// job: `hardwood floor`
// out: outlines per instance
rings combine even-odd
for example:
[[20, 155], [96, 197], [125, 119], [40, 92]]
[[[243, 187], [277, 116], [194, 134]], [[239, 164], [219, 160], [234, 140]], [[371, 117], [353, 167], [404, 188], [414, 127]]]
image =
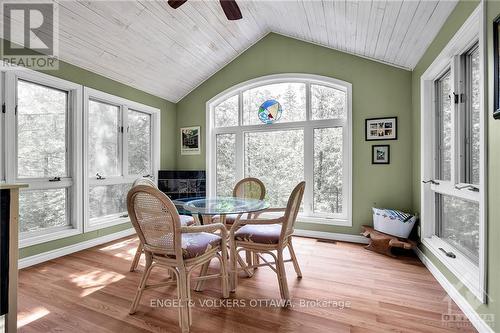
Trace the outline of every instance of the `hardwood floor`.
[[[457, 306], [450, 300], [437, 282], [416, 257], [410, 256], [393, 259], [364, 250], [362, 245], [338, 242], [332, 243], [297, 237], [294, 244], [304, 277], [300, 280], [296, 279], [292, 263], [286, 264], [290, 291], [294, 307], [285, 309], [265, 303], [265, 299], [279, 300], [279, 289], [275, 274], [268, 268], [259, 268], [252, 278], [240, 278], [237, 292], [225, 304], [232, 306], [222, 307], [219, 280], [207, 281], [204, 292], [192, 292], [194, 304], [192, 332], [335, 332], [475, 332], [469, 322], [449, 323], [442, 320], [443, 313], [462, 314]], [[127, 314], [142, 272], [142, 267], [132, 274], [128, 269], [137, 245], [137, 238], [130, 237], [50, 261], [20, 271], [19, 284], [19, 332], [179, 332], [177, 308], [153, 306], [176, 298], [175, 286], [170, 286], [157, 290], [146, 290], [136, 315]], [[165, 272], [158, 269], [152, 273], [152, 280], [160, 281], [165, 279]], [[212, 269], [218, 269], [214, 259]], [[259, 302], [259, 307], [251, 307]]]

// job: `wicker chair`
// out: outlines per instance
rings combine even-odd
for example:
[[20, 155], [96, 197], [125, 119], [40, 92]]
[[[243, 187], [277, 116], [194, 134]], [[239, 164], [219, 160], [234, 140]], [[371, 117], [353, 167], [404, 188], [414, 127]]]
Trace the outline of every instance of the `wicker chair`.
[[[229, 296], [227, 268], [227, 232], [225, 226], [219, 223], [202, 226], [182, 226], [177, 209], [170, 199], [163, 193], [154, 187], [143, 185], [139, 185], [130, 190], [127, 197], [127, 207], [133, 225], [143, 245], [146, 258], [146, 266], [134, 300], [130, 309], [130, 315], [135, 313], [144, 289], [162, 287], [170, 283], [176, 283], [180, 303], [179, 312], [179, 322], [183, 332], [188, 332], [192, 321], [189, 305], [190, 299], [190, 276], [194, 269], [210, 261], [215, 257], [221, 262], [219, 274], [193, 278], [193, 280], [198, 280], [221, 277], [222, 294], [225, 299]], [[147, 282], [152, 270], [156, 265], [165, 268], [175, 277], [165, 282], [148, 286]], [[217, 230], [221, 234], [214, 234]]]
[[[143, 252], [143, 245], [140, 241], [135, 254], [135, 255], [130, 267], [130, 272], [134, 272], [137, 267], [141, 256]], [[157, 188], [156, 184], [150, 179], [148, 178], [142, 178], [142, 177], [135, 180], [132, 186], [133, 187], [141, 185], [149, 186], [155, 188]], [[192, 216], [184, 215], [180, 215], [181, 223], [181, 225], [186, 226], [192, 225], [195, 224], [195, 220]]]
[[[294, 231], [294, 225], [299, 211], [303, 196], [305, 187], [305, 182], [301, 182], [293, 190], [289, 198], [286, 209], [271, 209], [266, 211], [284, 211], [284, 215], [278, 218], [272, 219], [259, 219], [259, 214], [253, 219], [244, 220], [242, 219], [236, 220], [230, 231], [231, 255], [231, 267], [232, 273], [231, 289], [234, 291], [237, 285], [238, 273], [237, 264], [240, 251], [250, 251], [258, 255], [263, 262], [262, 264], [255, 263], [246, 267], [247, 269], [251, 269], [262, 266], [269, 266], [277, 273], [281, 296], [285, 301], [290, 299], [284, 263], [292, 261], [298, 278], [303, 277], [292, 245], [292, 235]], [[284, 248], [289, 248], [291, 259], [284, 261], [283, 254]], [[261, 254], [269, 254], [274, 260], [274, 262], [268, 262]]]

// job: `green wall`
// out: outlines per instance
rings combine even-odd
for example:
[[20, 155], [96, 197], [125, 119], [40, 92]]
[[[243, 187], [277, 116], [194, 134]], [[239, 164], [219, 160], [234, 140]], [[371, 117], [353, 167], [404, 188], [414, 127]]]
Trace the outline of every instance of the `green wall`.
[[[280, 73], [306, 73], [327, 76], [352, 83], [353, 91], [353, 190], [353, 227], [335, 227], [327, 225], [299, 223], [297, 227], [311, 230], [355, 234], [359, 234], [360, 226], [371, 222], [371, 206], [391, 207], [407, 210], [411, 209], [411, 136], [411, 72], [341, 52], [271, 33], [258, 42], [218, 72], [181, 100], [177, 105], [177, 127], [202, 125], [202, 153], [198, 155], [181, 156], [177, 150], [177, 170], [206, 169], [205, 158], [205, 114], [206, 102], [219, 93], [239, 83], [261, 76]], [[380, 141], [375, 144], [391, 144], [391, 165], [371, 165], [371, 146], [375, 142], [364, 142], [364, 119], [378, 116], [398, 116], [398, 141]]]
[[[500, 228], [497, 221], [500, 214], [500, 209], [494, 199], [500, 197], [500, 189], [497, 185], [500, 179], [496, 172], [489, 172], [500, 169], [500, 155], [494, 143], [500, 144], [500, 121], [494, 121], [491, 115], [493, 109], [491, 89], [493, 79], [492, 74], [493, 54], [492, 21], [500, 12], [500, 1], [490, 1], [486, 3], [488, 36], [487, 36], [489, 85], [490, 87], [488, 99], [490, 105], [487, 109], [489, 134], [488, 139], [488, 181], [489, 187], [488, 198], [488, 251], [489, 255], [487, 263], [488, 277], [487, 293], [489, 297], [488, 304], [480, 304], [475, 298], [443, 264], [423, 245], [419, 246], [422, 251], [469, 302], [476, 311], [481, 314], [495, 314], [496, 318], [500, 318], [500, 306], [497, 302], [500, 298], [500, 281], [498, 277], [500, 266], [498, 258], [494, 255], [500, 251]], [[413, 207], [415, 211], [420, 211], [420, 77], [478, 5], [479, 1], [461, 1], [456, 7], [412, 73], [412, 113], [414, 130], [412, 147], [413, 155]]]
[[[99, 75], [64, 62], [59, 62], [59, 70], [55, 71], [45, 71], [44, 73], [112, 94], [118, 96], [147, 105], [161, 109], [161, 169], [171, 169], [175, 168], [176, 162], [176, 145], [174, 144], [176, 137], [176, 105], [164, 99], [152, 95]], [[20, 258], [22, 258], [52, 250], [84, 241], [126, 229], [131, 228], [130, 222], [124, 224], [115, 226], [70, 237], [36, 245], [24, 248], [20, 250]]]

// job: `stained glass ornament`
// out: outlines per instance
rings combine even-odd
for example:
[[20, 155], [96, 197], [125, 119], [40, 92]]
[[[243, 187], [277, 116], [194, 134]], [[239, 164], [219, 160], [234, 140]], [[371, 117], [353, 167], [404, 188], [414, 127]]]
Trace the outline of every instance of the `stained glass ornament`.
[[278, 101], [271, 99], [270, 100], [266, 100], [259, 108], [258, 112], [258, 116], [261, 121], [266, 124], [271, 124], [277, 121], [281, 118], [282, 114], [282, 107]]

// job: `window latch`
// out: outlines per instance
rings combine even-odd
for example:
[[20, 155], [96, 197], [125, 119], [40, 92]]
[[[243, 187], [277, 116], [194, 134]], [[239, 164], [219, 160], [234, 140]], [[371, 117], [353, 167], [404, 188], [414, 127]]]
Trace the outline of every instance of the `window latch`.
[[444, 249], [440, 247], [439, 250], [443, 252], [447, 257], [454, 258], [455, 260], [456, 256], [453, 252], [449, 251], [447, 251]]
[[55, 177], [51, 179], [49, 179], [49, 182], [57, 182], [61, 181], [61, 177]]
[[151, 178], [153, 177], [149, 174], [145, 175], [143, 175], [143, 178]]
[[99, 173], [96, 173], [96, 179], [99, 180], [104, 180], [105, 178], [106, 177], [102, 177]]
[[452, 93], [453, 95], [454, 104], [459, 104], [459, 94], [457, 94], [454, 92]]
[[127, 218], [130, 216], [128, 214], [124, 214], [119, 216], [121, 218]]
[[470, 184], [465, 184], [467, 185], [455, 185], [455, 189], [460, 190], [467, 189], [474, 192], [479, 192], [479, 188], [475, 186]]
[[429, 183], [433, 185], [439, 185], [440, 183], [432, 179], [428, 180], [422, 181], [423, 184], [425, 184]]

